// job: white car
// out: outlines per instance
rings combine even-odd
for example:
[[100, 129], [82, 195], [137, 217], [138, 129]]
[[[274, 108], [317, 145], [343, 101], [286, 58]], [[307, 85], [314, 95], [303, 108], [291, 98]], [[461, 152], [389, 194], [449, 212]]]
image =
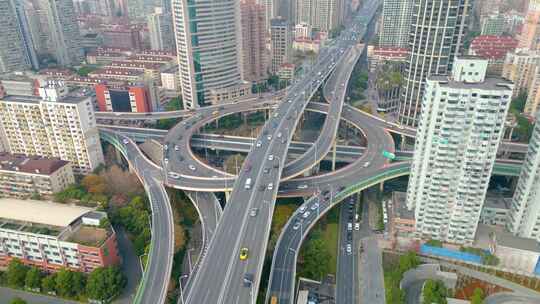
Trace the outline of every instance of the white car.
[[301, 226], [302, 225], [301, 222], [296, 222], [293, 226], [293, 230], [298, 230]]
[[359, 223], [355, 223], [354, 228], [357, 232], [358, 231], [360, 230], [360, 224]]
[[258, 209], [256, 208], [252, 208], [250, 211], [250, 215], [251, 217], [255, 217], [257, 215], [258, 211]]
[[315, 210], [319, 208], [319, 202], [318, 204], [317, 202], [313, 204], [310, 208], [311, 210]]
[[292, 99], [290, 99], [286, 102], [291, 103], [292, 103]]
[[370, 162], [365, 162], [367, 163], [364, 163], [363, 167], [365, 168], [369, 166], [370, 164]]
[[178, 179], [180, 178], [180, 174], [173, 172], [169, 172], [168, 175], [169, 177], [174, 179]]
[[346, 250], [347, 254], [351, 254], [352, 252], [352, 248], [351, 244], [347, 244], [346, 246]]
[[164, 158], [164, 163], [167, 164], [168, 164], [168, 158]]
[[129, 142], [129, 140], [127, 139], [123, 139], [123, 142], [126, 146]]
[[268, 135], [267, 138], [269, 142], [272, 138], [272, 135]]
[[268, 160], [271, 161], [273, 161], [274, 157], [272, 154], [268, 156]]
[[181, 148], [177, 145], [174, 146], [175, 151], [179, 151], [180, 149]]
[[256, 147], [261, 147], [262, 145], [262, 143], [263, 142], [259, 141], [256, 143]]
[[306, 184], [301, 185], [297, 186], [297, 189], [307, 189], [308, 187], [308, 185]]
[[280, 132], [277, 134], [277, 138], [281, 138], [282, 137], [282, 133]]
[[273, 117], [278, 117], [279, 116], [279, 112], [275, 112], [273, 115]]
[[168, 145], [164, 145], [163, 149], [164, 147], [164, 150], [168, 150]]
[[310, 211], [306, 211], [302, 216], [304, 218], [305, 218], [309, 217], [310, 213]]
[[273, 183], [269, 183], [267, 187], [269, 189], [267, 190], [272, 190], [273, 188]]
[[306, 211], [307, 207], [307, 206], [304, 205], [302, 206], [298, 209], [300, 214], [301, 213], [302, 213]]
[[190, 164], [189, 166], [188, 166], [191, 171], [195, 171], [196, 169], [196, 167], [195, 166]]

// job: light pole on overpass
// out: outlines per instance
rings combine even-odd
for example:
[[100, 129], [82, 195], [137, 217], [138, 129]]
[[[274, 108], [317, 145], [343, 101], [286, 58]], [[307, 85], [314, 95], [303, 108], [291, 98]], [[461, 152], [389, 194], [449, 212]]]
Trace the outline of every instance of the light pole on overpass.
[[179, 287], [181, 303], [184, 304], [183, 294], [182, 287], [182, 278], [186, 278], [190, 276], [186, 274], [179, 277]]

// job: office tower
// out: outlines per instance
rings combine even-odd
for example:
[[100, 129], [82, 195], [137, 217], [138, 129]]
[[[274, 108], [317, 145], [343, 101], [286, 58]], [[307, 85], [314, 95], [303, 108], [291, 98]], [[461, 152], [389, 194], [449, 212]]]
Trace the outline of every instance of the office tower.
[[497, 13], [483, 17], [481, 21], [481, 35], [490, 35], [499, 36], [503, 34], [505, 30], [506, 26], [506, 20], [502, 14]]
[[408, 48], [409, 30], [412, 22], [413, 12], [413, 6], [414, 0], [384, 0], [383, 5], [381, 28], [379, 36], [379, 47], [391, 47]]
[[148, 30], [150, 39], [151, 49], [154, 50], [174, 50], [174, 34], [172, 22], [172, 15], [163, 11], [163, 8], [159, 7], [156, 7], [154, 13], [148, 16]]
[[540, 117], [540, 110], [536, 114], [537, 123], [534, 128], [529, 144], [527, 154], [523, 163], [518, 183], [513, 197], [509, 215], [507, 222], [507, 228], [517, 236], [536, 239], [540, 241], [540, 148], [540, 123], [537, 122]]
[[526, 17], [523, 26], [521, 34], [519, 37], [520, 42], [518, 46], [519, 48], [534, 49], [538, 49], [538, 40], [540, 37], [540, 0], [530, 0]]
[[0, 24], [0, 39], [3, 43], [0, 43], [0, 73], [4, 73], [16, 70], [24, 70], [30, 68], [33, 64], [37, 66], [37, 59], [32, 41], [28, 31], [28, 25], [25, 18], [24, 12], [19, 4], [12, 0], [0, 0], [0, 20], [2, 20]]
[[0, 126], [4, 130], [8, 146], [11, 153], [21, 153], [27, 155], [38, 155], [48, 157], [56, 157], [71, 162], [75, 173], [88, 173], [92, 171], [103, 162], [103, 157], [91, 97], [82, 91], [68, 92], [67, 87], [60, 83], [51, 83], [39, 88], [39, 96], [7, 95], [0, 99]]
[[403, 124], [413, 126], [417, 125], [426, 78], [432, 75], [444, 75], [452, 69], [452, 64], [455, 56], [460, 54], [462, 47], [462, 40], [465, 30], [471, 4], [471, 0], [418, 0], [414, 2], [412, 24], [409, 37], [410, 52], [404, 75], [404, 82], [399, 112], [399, 121]]
[[287, 21], [298, 24], [304, 23], [320, 31], [328, 32], [338, 28], [343, 22], [345, 5], [343, 0], [293, 0], [295, 1], [294, 5], [295, 17]]
[[200, 0], [189, 1], [173, 0], [173, 11], [176, 45], [182, 88], [183, 103], [186, 108], [190, 108], [207, 105], [211, 97], [211, 89], [235, 88], [241, 81], [241, 40], [239, 7], [236, 1], [230, 0], [217, 0], [210, 3]]
[[37, 50], [40, 55], [49, 55], [53, 57], [59, 65], [66, 66], [71, 66], [79, 64], [83, 59], [83, 54], [81, 44], [81, 38], [72, 0], [59, 0], [55, 1], [43, 0], [33, 0], [26, 9], [32, 13], [28, 16], [32, 19], [30, 27], [33, 39]]
[[263, 5], [265, 13], [265, 28], [267, 33], [271, 32], [270, 31], [270, 21], [278, 15], [277, 11], [278, 9], [278, 3], [274, 0], [257, 0], [256, 2], [259, 4]]
[[266, 79], [265, 55], [266, 49], [265, 41], [266, 31], [264, 6], [255, 2], [254, 0], [244, 0], [240, 2], [241, 23], [242, 33], [242, 58], [243, 74], [242, 78], [246, 81], [255, 82], [260, 82]]
[[535, 68], [540, 64], [540, 51], [523, 49], [518, 49], [516, 52], [507, 54], [504, 63], [502, 73], [502, 77], [510, 80], [515, 84], [513, 96], [516, 97], [521, 92], [527, 91], [530, 87], [530, 85], [534, 77]]
[[486, 78], [487, 61], [470, 57], [456, 59], [450, 76], [429, 76], [426, 82], [421, 118], [419, 124], [407, 195], [407, 207], [415, 210], [416, 232], [421, 238], [430, 238], [460, 244], [469, 243], [473, 241], [477, 225], [486, 193], [499, 144], [503, 134], [504, 124], [510, 103], [513, 83], [500, 77]]
[[277, 74], [282, 64], [289, 63], [291, 59], [292, 53], [292, 47], [293, 37], [290, 25], [286, 20], [278, 18], [279, 19], [271, 19], [271, 64], [270, 69], [272, 74]]

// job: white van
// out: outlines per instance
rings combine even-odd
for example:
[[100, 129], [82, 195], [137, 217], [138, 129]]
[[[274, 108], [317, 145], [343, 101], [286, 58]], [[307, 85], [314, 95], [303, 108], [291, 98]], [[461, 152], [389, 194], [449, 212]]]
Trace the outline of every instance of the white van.
[[250, 178], [248, 178], [245, 183], [245, 189], [250, 189], [251, 187], [251, 183], [252, 179]]

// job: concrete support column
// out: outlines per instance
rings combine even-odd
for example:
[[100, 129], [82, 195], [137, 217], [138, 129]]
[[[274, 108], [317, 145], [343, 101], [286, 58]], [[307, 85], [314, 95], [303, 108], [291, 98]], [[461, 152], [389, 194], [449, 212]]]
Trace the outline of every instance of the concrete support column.
[[226, 191], [224, 192], [225, 194], [225, 199], [226, 203], [228, 203], [231, 195], [231, 191]]
[[380, 192], [383, 193], [384, 185], [384, 181], [380, 183]]
[[406, 149], [404, 149], [405, 145], [406, 137], [404, 135], [400, 135], [401, 137], [400, 150], [402, 150], [402, 151]]

